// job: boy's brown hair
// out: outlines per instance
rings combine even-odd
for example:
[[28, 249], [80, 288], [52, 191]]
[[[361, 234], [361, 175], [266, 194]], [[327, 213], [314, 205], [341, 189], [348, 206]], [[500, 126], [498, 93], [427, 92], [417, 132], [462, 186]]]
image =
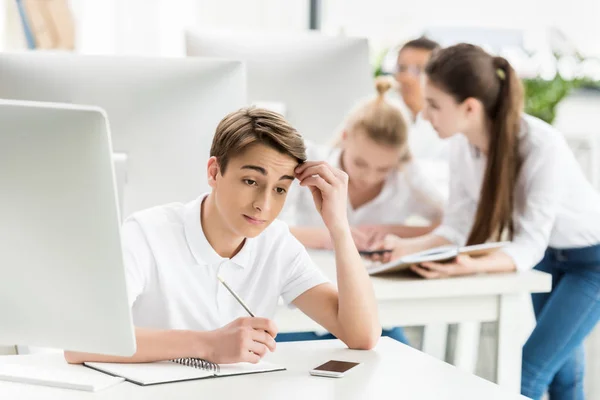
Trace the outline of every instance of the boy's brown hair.
[[268, 146], [295, 159], [300, 163], [306, 162], [306, 150], [303, 139], [299, 133], [279, 114], [265, 109], [253, 107], [246, 107], [231, 113], [220, 122], [216, 129], [209, 155], [216, 157], [222, 174], [224, 174], [230, 158], [242, 153], [252, 145], [261, 144]]

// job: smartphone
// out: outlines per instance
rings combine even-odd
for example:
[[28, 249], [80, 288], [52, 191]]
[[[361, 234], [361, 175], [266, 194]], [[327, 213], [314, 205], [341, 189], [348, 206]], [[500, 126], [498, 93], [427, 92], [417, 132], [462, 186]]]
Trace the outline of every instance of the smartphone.
[[363, 256], [382, 255], [394, 251], [391, 249], [381, 249], [379, 250], [360, 250], [359, 253], [362, 257]]
[[316, 376], [331, 377], [338, 378], [343, 377], [346, 372], [353, 368], [357, 367], [360, 363], [342, 361], [332, 360], [321, 365], [310, 371], [310, 374]]

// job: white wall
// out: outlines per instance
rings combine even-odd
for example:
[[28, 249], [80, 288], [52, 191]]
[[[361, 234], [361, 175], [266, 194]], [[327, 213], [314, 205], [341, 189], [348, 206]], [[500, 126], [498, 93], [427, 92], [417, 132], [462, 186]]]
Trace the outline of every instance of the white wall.
[[212, 29], [269, 30], [303, 30], [308, 24], [307, 0], [289, 0], [285, 1], [273, 0], [170, 0], [70, 0], [77, 19], [78, 39], [77, 47], [81, 53], [88, 54], [153, 55], [158, 56], [184, 56], [183, 31], [188, 27], [197, 27]]
[[279, 30], [292, 31], [301, 31], [307, 29], [309, 17], [308, 8], [309, 0], [304, 0], [197, 0], [199, 15], [198, 23], [200, 27], [223, 29], [262, 30], [275, 31]]
[[[282, 31], [300, 31], [308, 28], [308, 0], [69, 0], [75, 14], [78, 34], [77, 45], [81, 52], [89, 54], [130, 54], [175, 56], [184, 54], [181, 33], [185, 27], [192, 26], [207, 28]], [[425, 27], [434, 25], [445, 26], [466, 25], [511, 28], [541, 28], [553, 25], [558, 26], [586, 53], [600, 54], [600, 0], [504, 0], [500, 2], [488, 0], [410, 0], [323, 0], [323, 30], [329, 33], [345, 32], [349, 34], [369, 37], [375, 50], [401, 42], [421, 32]], [[13, 37], [22, 34], [19, 22], [13, 20], [3, 23], [3, 14], [6, 7], [15, 9], [13, 0], [0, 0], [0, 49], [23, 46], [23, 39]]]
[[341, 29], [350, 34], [370, 37], [374, 45], [379, 48], [395, 44], [419, 33], [424, 27], [433, 25], [448, 26], [465, 25], [524, 29], [529, 28], [540, 28], [556, 25], [572, 38], [583, 51], [600, 55], [600, 0], [504, 0], [500, 1], [482, 0], [413, 0], [409, 1], [387, 0], [325, 0], [324, 30], [335, 32]]
[[130, 55], [163, 56], [182, 56], [184, 51], [183, 33], [184, 27], [196, 25], [198, 20], [198, 2], [194, 0], [85, 0], [70, 0], [76, 21], [77, 41], [76, 47], [80, 53], [87, 54], [107, 54]]

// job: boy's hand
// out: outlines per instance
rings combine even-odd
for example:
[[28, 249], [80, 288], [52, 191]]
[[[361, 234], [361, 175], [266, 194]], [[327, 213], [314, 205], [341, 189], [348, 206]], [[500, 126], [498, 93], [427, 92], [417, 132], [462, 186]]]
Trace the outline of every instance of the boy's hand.
[[348, 177], [346, 173], [338, 169], [331, 166], [325, 162], [318, 161], [316, 162], [306, 162], [296, 168], [295, 172], [301, 186], [309, 187], [313, 197], [315, 205], [321, 216], [325, 224], [330, 232], [341, 229], [348, 229], [347, 208]]
[[275, 352], [276, 344], [274, 338], [277, 334], [277, 328], [273, 321], [264, 318], [252, 317], [243, 317], [235, 320], [222, 328], [208, 332], [208, 339], [209, 352], [208, 361], [220, 364], [228, 364], [240, 362], [258, 363], [264, 357], [268, 351]]

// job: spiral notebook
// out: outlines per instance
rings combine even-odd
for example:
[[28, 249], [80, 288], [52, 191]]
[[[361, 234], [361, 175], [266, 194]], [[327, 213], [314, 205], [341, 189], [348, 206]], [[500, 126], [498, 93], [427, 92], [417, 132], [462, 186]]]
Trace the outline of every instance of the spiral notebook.
[[85, 366], [110, 375], [123, 378], [128, 381], [143, 386], [184, 381], [239, 375], [272, 372], [285, 370], [285, 368], [262, 360], [256, 364], [247, 363], [225, 364], [215, 364], [198, 358], [184, 358], [175, 360], [150, 363], [111, 363], [89, 362], [84, 363]]

